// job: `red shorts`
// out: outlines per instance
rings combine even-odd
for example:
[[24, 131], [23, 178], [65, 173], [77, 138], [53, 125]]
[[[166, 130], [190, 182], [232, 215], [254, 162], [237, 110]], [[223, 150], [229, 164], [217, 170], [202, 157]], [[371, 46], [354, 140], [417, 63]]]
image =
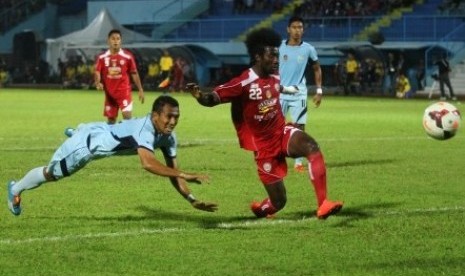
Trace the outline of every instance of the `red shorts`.
[[117, 118], [119, 109], [121, 109], [121, 111], [132, 111], [133, 106], [132, 103], [132, 96], [131, 92], [127, 92], [129, 93], [123, 93], [115, 95], [111, 95], [105, 92], [105, 96], [104, 111], [103, 115], [108, 118]]
[[277, 139], [277, 142], [274, 147], [267, 147], [266, 149], [260, 150], [255, 152], [255, 159], [257, 167], [258, 174], [260, 179], [264, 185], [275, 183], [283, 179], [287, 174], [287, 167], [286, 158], [288, 155], [288, 144], [291, 137], [296, 131], [302, 131], [291, 124], [287, 124], [283, 130], [280, 139]]

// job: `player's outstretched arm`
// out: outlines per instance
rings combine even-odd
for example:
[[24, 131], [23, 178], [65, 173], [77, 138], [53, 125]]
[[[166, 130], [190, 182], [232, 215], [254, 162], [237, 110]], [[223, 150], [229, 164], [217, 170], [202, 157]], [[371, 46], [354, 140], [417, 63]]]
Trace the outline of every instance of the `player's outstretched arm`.
[[[179, 176], [173, 177], [169, 177], [170, 181], [173, 186], [181, 196], [187, 200], [195, 208], [204, 211], [212, 212], [217, 211], [218, 207], [216, 203], [204, 202], [196, 199], [192, 194], [190, 190], [187, 185], [187, 182], [194, 182], [199, 184], [205, 181], [208, 181], [208, 176], [199, 174], [195, 174], [180, 172], [177, 165], [176, 159], [165, 154], [165, 152], [163, 151], [166, 164], [166, 168], [175, 170], [179, 172]], [[151, 152], [146, 150], [144, 151]]]
[[211, 107], [220, 104], [220, 100], [219, 99], [215, 93], [209, 93], [201, 92], [199, 87], [198, 84], [194, 83], [188, 83], [186, 86], [186, 90], [190, 92], [191, 94], [201, 105]]

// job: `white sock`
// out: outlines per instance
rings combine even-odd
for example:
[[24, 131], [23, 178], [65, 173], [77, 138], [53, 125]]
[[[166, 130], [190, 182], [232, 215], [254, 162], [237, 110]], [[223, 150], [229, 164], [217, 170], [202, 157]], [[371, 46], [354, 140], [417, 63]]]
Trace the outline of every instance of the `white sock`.
[[39, 167], [31, 170], [20, 180], [15, 183], [15, 185], [13, 185], [12, 190], [13, 194], [18, 195], [25, 190], [28, 190], [33, 189], [39, 186], [43, 183], [47, 181], [43, 173], [44, 167]]

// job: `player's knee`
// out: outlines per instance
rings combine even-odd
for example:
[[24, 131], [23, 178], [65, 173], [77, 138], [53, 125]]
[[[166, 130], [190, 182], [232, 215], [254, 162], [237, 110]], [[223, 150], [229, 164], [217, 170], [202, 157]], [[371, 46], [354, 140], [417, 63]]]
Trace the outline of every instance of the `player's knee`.
[[316, 141], [312, 139], [312, 140], [307, 142], [307, 150], [308, 154], [318, 152], [320, 151], [320, 147], [319, 146], [317, 142], [316, 144]]
[[123, 119], [127, 120], [132, 118], [132, 112], [122, 112]]
[[47, 170], [47, 167], [44, 167], [43, 172], [44, 178], [45, 176], [46, 181], [56, 181], [57, 179], [52, 173]]

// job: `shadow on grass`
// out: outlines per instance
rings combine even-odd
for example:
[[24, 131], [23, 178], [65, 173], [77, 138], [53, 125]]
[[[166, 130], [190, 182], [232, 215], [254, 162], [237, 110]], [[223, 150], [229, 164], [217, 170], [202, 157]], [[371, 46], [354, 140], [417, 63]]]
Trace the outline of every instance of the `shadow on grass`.
[[355, 161], [357, 160], [352, 161], [340, 162], [328, 162], [327, 165], [328, 168], [333, 168], [350, 167], [363, 166], [368, 165], [372, 165], [387, 164], [396, 162], [396, 160], [394, 159], [382, 159], [378, 160], [361, 160]]
[[176, 147], [181, 148], [191, 148], [195, 147], [204, 146], [205, 144], [206, 143], [198, 142], [185, 142], [181, 143]]
[[[144, 213], [140, 215], [125, 215], [103, 216], [78, 216], [66, 217], [71, 219], [107, 222], [113, 223], [116, 222], [162, 222], [177, 222], [181, 225], [187, 222], [197, 224], [199, 228], [208, 229], [235, 230], [251, 230], [256, 226], [270, 226], [276, 224], [305, 222], [307, 220], [316, 220], [315, 212], [311, 212], [307, 211], [303, 212], [279, 213], [274, 219], [257, 219], [251, 214], [247, 216], [223, 216], [216, 213], [199, 212], [197, 213], [190, 213], [179, 211], [172, 211], [146, 207], [147, 206], [139, 206], [136, 210]], [[382, 214], [379, 210], [385, 210], [386, 212], [390, 209], [399, 205], [399, 203], [387, 202], [382, 203], [377, 203], [354, 206], [346, 206], [337, 214], [324, 221], [332, 222], [332, 218], [338, 218], [332, 226], [337, 227], [353, 227], [352, 222], [369, 219], [373, 218]], [[50, 219], [52, 217], [40, 217]]]
[[[211, 213], [199, 211], [195, 214], [181, 211], [172, 211], [153, 208], [150, 208], [146, 206], [139, 206], [136, 210], [144, 213], [139, 215], [134, 214], [126, 215], [98, 216], [68, 216], [67, 219], [107, 222], [111, 223], [118, 222], [130, 223], [133, 222], [144, 222], [148, 223], [153, 222], [159, 222], [163, 223], [170, 222], [179, 222], [179, 226], [187, 222], [197, 223], [199, 227], [207, 229], [216, 228], [217, 225], [221, 223], [229, 223], [240, 222], [248, 220], [257, 220], [252, 216], [222, 216], [217, 213]], [[40, 216], [37, 218], [46, 219], [56, 219], [56, 217], [48, 217]]]
[[380, 216], [381, 212], [377, 211], [381, 209], [386, 211], [390, 209], [399, 205], [401, 203], [387, 202], [379, 202], [381, 203], [376, 203], [354, 206], [350, 206], [342, 209], [338, 216], [343, 219], [334, 226], [339, 227], [352, 227], [351, 223], [355, 221], [362, 220], [366, 220], [372, 218], [376, 216]]

